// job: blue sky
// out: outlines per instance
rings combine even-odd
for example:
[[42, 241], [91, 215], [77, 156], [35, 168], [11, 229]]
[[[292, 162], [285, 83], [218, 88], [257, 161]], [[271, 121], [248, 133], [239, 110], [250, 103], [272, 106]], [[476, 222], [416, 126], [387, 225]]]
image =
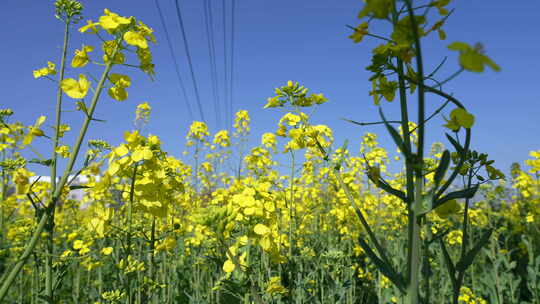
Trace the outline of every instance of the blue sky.
[[[333, 129], [338, 146], [347, 138], [357, 150], [360, 136], [365, 132], [377, 132], [384, 147], [396, 151], [382, 127], [359, 127], [343, 121], [342, 117], [365, 122], [378, 120], [378, 111], [368, 93], [371, 87], [365, 67], [370, 61], [370, 50], [381, 42], [368, 37], [358, 45], [346, 37], [351, 33], [346, 25], [358, 25], [356, 17], [363, 1], [284, 0], [260, 1], [237, 0], [236, 16], [233, 109], [248, 109], [252, 119], [251, 144], [257, 144], [262, 133], [275, 130], [281, 111], [262, 109], [267, 97], [273, 96], [274, 88], [285, 84], [287, 80], [298, 81], [315, 93], [323, 92], [330, 102], [319, 107], [312, 118], [312, 123], [329, 125]], [[489, 70], [482, 74], [464, 73], [445, 86], [445, 90], [461, 100], [477, 118], [473, 131], [473, 148], [488, 153], [505, 172], [512, 162], [527, 160], [529, 151], [540, 149], [540, 94], [538, 90], [540, 42], [537, 31], [540, 27], [540, 2], [536, 1], [458, 1], [450, 6], [456, 9], [446, 25], [447, 41], [428, 39], [424, 42], [427, 70], [432, 70], [445, 55], [449, 57], [439, 76], [442, 80], [458, 68], [456, 55], [445, 48], [451, 42], [483, 43], [488, 54], [503, 69], [498, 74]], [[134, 16], [154, 29], [158, 44], [151, 46], [156, 66], [156, 80], [152, 82], [141, 71], [121, 68], [115, 71], [128, 73], [133, 79], [128, 100], [117, 102], [104, 95], [97, 109], [97, 117], [108, 122], [92, 125], [88, 138], [101, 138], [118, 145], [124, 131], [133, 129], [134, 110], [137, 104], [147, 101], [153, 106], [152, 119], [146, 130], [161, 137], [165, 150], [179, 157], [184, 148], [184, 137], [191, 121], [175, 73], [173, 63], [154, 1], [95, 1], [83, 1], [85, 18], [96, 20], [105, 8], [124, 16]], [[47, 115], [52, 125], [55, 90], [51, 81], [33, 79], [32, 70], [42, 67], [49, 60], [59, 62], [63, 25], [54, 18], [53, 1], [6, 0], [2, 2], [0, 35], [3, 39], [1, 54], [3, 71], [0, 107], [15, 110], [15, 119], [30, 125], [40, 114]], [[224, 127], [216, 122], [202, 1], [180, 1], [195, 73], [206, 118], [213, 131]], [[195, 110], [195, 97], [175, 12], [174, 0], [159, 0], [190, 102]], [[223, 96], [223, 51], [221, 1], [212, 0], [220, 91]], [[82, 35], [73, 30], [70, 57], [83, 42], [98, 47], [98, 41], [91, 35]], [[427, 131], [429, 142], [443, 140], [442, 117], [432, 123]], [[398, 119], [397, 103], [382, 102], [388, 119]], [[374, 23], [370, 30], [387, 36], [387, 26]], [[69, 122], [79, 121], [80, 112], [66, 112], [64, 116]], [[440, 105], [440, 99], [428, 96], [428, 110]], [[71, 143], [79, 127], [75, 122], [66, 143]], [[35, 145], [38, 150], [47, 151], [46, 141], [39, 139]], [[70, 68], [67, 77], [76, 77], [82, 71]], [[66, 110], [73, 110], [72, 100], [65, 98]], [[229, 13], [232, 0], [225, 0]]]

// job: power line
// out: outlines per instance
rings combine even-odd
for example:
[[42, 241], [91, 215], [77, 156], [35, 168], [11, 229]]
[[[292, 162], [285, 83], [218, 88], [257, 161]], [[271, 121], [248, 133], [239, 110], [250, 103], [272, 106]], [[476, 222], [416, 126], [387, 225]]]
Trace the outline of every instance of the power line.
[[208, 0], [204, 0], [204, 13], [206, 30], [210, 61], [211, 70], [211, 74], [212, 88], [214, 100], [214, 109], [217, 127], [219, 128], [221, 127], [221, 113], [219, 103], [218, 89], [217, 70], [215, 56], [214, 34], [214, 30], [212, 10], [211, 2]]
[[234, 76], [234, 58], [235, 36], [235, 16], [236, 4], [236, 0], [232, 0], [231, 19], [231, 41], [230, 74], [230, 98], [229, 103], [231, 116], [232, 116], [233, 108], [233, 94], [234, 90], [233, 89], [234, 79], [233, 74]]
[[195, 92], [197, 105], [199, 110], [200, 117], [203, 122], [206, 122], [204, 116], [197, 84], [194, 72], [193, 67], [191, 56], [189, 51], [189, 47], [184, 28], [184, 25], [182, 19], [179, 5], [177, 0], [175, 0], [176, 11], [179, 24], [183, 39], [185, 50], [187, 57], [193, 84]]
[[232, 127], [232, 112], [230, 108], [228, 100], [229, 96], [228, 90], [229, 86], [228, 75], [227, 48], [226, 25], [226, 9], [225, 0], [222, 0], [222, 5], [223, 25], [222, 23], [223, 31], [224, 55], [224, 98], [225, 110], [224, 112], [226, 116], [226, 121], [229, 131]]
[[189, 114], [190, 120], [194, 120], [192, 109], [188, 99], [185, 87], [181, 76], [179, 71], [179, 67], [176, 59], [174, 53], [167, 28], [164, 19], [161, 9], [159, 5], [158, 0], [155, 0], [155, 3], [165, 35], [168, 46], [174, 65], [175, 70], [184, 99]]

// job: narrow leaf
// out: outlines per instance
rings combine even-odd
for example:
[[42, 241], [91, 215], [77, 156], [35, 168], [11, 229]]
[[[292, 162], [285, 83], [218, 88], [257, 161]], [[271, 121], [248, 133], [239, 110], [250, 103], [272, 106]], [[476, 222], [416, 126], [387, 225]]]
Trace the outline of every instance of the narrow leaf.
[[437, 186], [438, 186], [444, 177], [450, 163], [450, 152], [446, 149], [443, 153], [441, 160], [438, 166], [434, 175], [434, 181]]
[[407, 158], [409, 158], [410, 154], [405, 145], [402, 138], [399, 134], [396, 129], [389, 124], [384, 115], [381, 108], [379, 108], [379, 113], [388, 131], [392, 137], [395, 143], [401, 151], [405, 156]]
[[393, 195], [399, 198], [405, 202], [407, 202], [406, 196], [404, 192], [396, 189], [392, 187], [385, 181], [381, 178], [380, 178], [376, 181], [371, 180], [379, 187], [388, 193]]
[[436, 208], [446, 202], [453, 199], [470, 198], [472, 198], [475, 194], [479, 187], [478, 183], [474, 186], [463, 190], [452, 192], [443, 197], [438, 200], [433, 204], [433, 208]]
[[403, 291], [405, 290], [405, 285], [400, 275], [396, 273], [393, 269], [391, 265], [389, 265], [379, 258], [372, 249], [368, 245], [363, 238], [359, 237], [359, 241], [360, 245], [366, 254], [372, 262], [376, 265], [379, 270], [384, 275], [398, 288]]
[[447, 138], [454, 147], [459, 154], [463, 154], [463, 147], [451, 136], [447, 133], [446, 132], [446, 136]]
[[79, 185], [72, 185], [68, 187], [71, 189], [69, 190], [85, 189], [90, 188], [89, 186]]
[[35, 158], [28, 161], [29, 163], [33, 163], [38, 164], [49, 167], [50, 166], [52, 165], [53, 161], [52, 159], [40, 160]]
[[461, 272], [464, 272], [472, 263], [474, 259], [480, 251], [489, 241], [491, 235], [493, 231], [493, 229], [488, 229], [474, 246], [456, 265], [456, 269]]
[[442, 238], [439, 238], [439, 243], [441, 247], [443, 254], [443, 255], [448, 272], [451, 279], [452, 285], [455, 287], [457, 284], [456, 277], [455, 272], [456, 274], [455, 267]]

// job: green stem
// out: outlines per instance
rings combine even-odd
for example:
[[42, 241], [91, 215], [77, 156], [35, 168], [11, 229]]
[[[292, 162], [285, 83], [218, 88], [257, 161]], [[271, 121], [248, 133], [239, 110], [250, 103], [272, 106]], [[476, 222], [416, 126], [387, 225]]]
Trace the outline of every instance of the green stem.
[[419, 286], [421, 259], [420, 251], [421, 247], [420, 230], [419, 219], [416, 213], [422, 203], [422, 194], [424, 177], [423, 176], [423, 165], [425, 122], [425, 95], [424, 78], [423, 63], [420, 39], [418, 32], [418, 26], [415, 18], [411, 0], [406, 0], [405, 2], [411, 22], [412, 34], [414, 41], [414, 50], [416, 57], [416, 61], [418, 80], [419, 84], [418, 89], [418, 132], [417, 155], [416, 160], [410, 165], [414, 166], [415, 176], [415, 195], [413, 208], [409, 210], [409, 236], [410, 256], [408, 262], [410, 269], [409, 278], [406, 295], [406, 304], [418, 304], [419, 298]]
[[[150, 259], [149, 268], [149, 277], [152, 283], [153, 285], [155, 281], [155, 251], [156, 235], [155, 237], [156, 231], [156, 217], [154, 216], [153, 215], [151, 229], [150, 244], [149, 261]], [[147, 293], [147, 300], [150, 302], [155, 303], [156, 298], [155, 293], [155, 292], [149, 289]]]
[[[52, 200], [47, 212], [50, 212], [48, 223], [45, 228], [47, 232], [46, 250], [47, 250], [45, 265], [46, 270], [45, 287], [45, 295], [50, 303], [54, 303], [53, 276], [53, 265], [54, 243], [54, 221], [56, 204], [56, 200]], [[53, 139], [52, 160], [50, 171], [51, 179], [50, 183], [51, 187], [51, 193], [56, 193], [57, 160], [56, 149], [58, 146], [60, 135], [61, 113], [63, 92], [59, 85], [57, 91], [55, 134]], [[61, 83], [64, 78], [65, 66], [69, 36], [70, 19], [67, 19], [65, 23], [64, 42], [62, 51], [61, 64], [59, 78], [59, 83]]]
[[[60, 196], [62, 190], [68, 180], [69, 174], [72, 170], [91, 121], [101, 92], [105, 83], [108, 74], [114, 64], [111, 60], [106, 66], [92, 98], [90, 107], [87, 115], [80, 130], [79, 135], [70, 158], [67, 166], [64, 171], [61, 179], [57, 185], [56, 189], [51, 198], [50, 206], [54, 205], [53, 202], [56, 202]], [[49, 221], [50, 213], [46, 211], [42, 216], [35, 229], [23, 252], [5, 279], [0, 288], [0, 303], [5, 297], [10, 287], [21, 270], [29, 257], [35, 248], [42, 233], [46, 225]], [[113, 54], [114, 56], [116, 53], [116, 49]]]
[[[416, 215], [414, 207], [410, 212], [413, 216], [412, 227], [410, 227], [412, 236], [410, 240], [411, 254], [409, 261], [410, 269], [408, 280], [408, 284], [406, 292], [406, 304], [419, 304], [419, 289], [420, 269], [422, 257], [420, 254], [421, 248], [420, 228], [419, 219]], [[422, 203], [423, 178], [417, 178], [415, 182], [415, 188], [416, 192], [414, 205], [419, 207]]]
[[[465, 201], [464, 213], [463, 217], [462, 244], [461, 249], [460, 260], [464, 260], [464, 258], [467, 252], [467, 246], [469, 241], [468, 222], [468, 213], [470, 200], [468, 197]], [[462, 287], [466, 269], [459, 272], [457, 277], [455, 287], [454, 285], [453, 303], [456, 304], [458, 303], [461, 287]], [[472, 169], [469, 173], [467, 185], [467, 190], [471, 187], [473, 176]]]
[[[290, 152], [291, 154], [291, 163], [290, 188], [290, 199], [288, 208], [289, 214], [289, 244], [288, 257], [290, 263], [293, 259], [294, 239], [293, 235], [294, 231], [294, 222], [293, 218], [294, 206], [294, 182], [295, 164], [295, 160], [294, 153], [291, 148]], [[294, 272], [292, 271], [294, 267], [289, 267], [289, 271], [288, 276], [291, 282], [294, 282], [293, 278]], [[293, 298], [293, 293], [289, 291], [289, 299], [292, 304]]]
[[[131, 240], [132, 238], [132, 228], [133, 210], [135, 189], [136, 173], [137, 175], [138, 164], [136, 164], [134, 168], [130, 187], [128, 207], [127, 229], [125, 238], [126, 250], [125, 258], [127, 259], [131, 254], [132, 250]], [[131, 273], [127, 273], [125, 280], [125, 284], [127, 293], [127, 303], [131, 304], [133, 300], [133, 297], [131, 293]]]
[[[0, 192], [1, 190], [0, 199], [0, 249], [3, 248], [4, 242], [5, 233], [4, 224], [5, 219], [4, 208], [4, 203], [7, 197], [7, 191], [8, 177], [4, 167], [2, 167], [1, 174], [1, 179], [2, 177]], [[3, 162], [6, 158], [6, 153], [4, 149], [2, 152], [2, 160]]]

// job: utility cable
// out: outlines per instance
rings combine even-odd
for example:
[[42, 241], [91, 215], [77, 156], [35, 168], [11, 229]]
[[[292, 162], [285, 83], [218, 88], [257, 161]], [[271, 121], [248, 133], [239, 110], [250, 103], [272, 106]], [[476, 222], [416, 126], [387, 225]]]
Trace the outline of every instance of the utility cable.
[[179, 24], [180, 30], [182, 34], [185, 50], [188, 59], [188, 63], [196, 96], [196, 100], [200, 116], [202, 121], [206, 122], [201, 104], [200, 97], [193, 67], [191, 56], [189, 50], [188, 40], [187, 40], [183, 22], [178, 1], [179, 0], [175, 0], [176, 11]]
[[222, 26], [223, 30], [223, 38], [224, 48], [223, 46], [224, 54], [224, 98], [226, 121], [229, 131], [232, 127], [232, 110], [231, 112], [228, 100], [229, 98], [228, 88], [229, 84], [228, 77], [229, 76], [228, 69], [227, 43], [226, 18], [226, 5], [225, 0], [222, 0], [222, 8], [223, 22]]
[[209, 51], [211, 74], [212, 88], [214, 100], [214, 108], [216, 123], [218, 128], [222, 127], [221, 118], [220, 102], [218, 94], [218, 89], [217, 70], [215, 56], [214, 31], [213, 17], [212, 12], [212, 8], [210, 0], [204, 0], [204, 15], [208, 46]]
[[166, 38], [167, 43], [174, 65], [176, 75], [178, 79], [182, 94], [183, 94], [186, 107], [191, 121], [195, 120], [194, 119], [193, 112], [190, 104], [188, 99], [184, 83], [179, 71], [179, 66], [177, 61], [174, 55], [174, 53], [170, 39], [170, 36], [167, 29], [161, 9], [159, 5], [158, 0], [155, 0], [155, 4], [158, 11], [159, 16]]
[[230, 95], [229, 104], [231, 116], [232, 116], [233, 108], [233, 98], [234, 86], [233, 88], [234, 80], [234, 57], [235, 51], [234, 53], [235, 47], [235, 16], [236, 4], [236, 0], [232, 0], [231, 19], [231, 43], [230, 66], [230, 88], [229, 86], [230, 91]]

